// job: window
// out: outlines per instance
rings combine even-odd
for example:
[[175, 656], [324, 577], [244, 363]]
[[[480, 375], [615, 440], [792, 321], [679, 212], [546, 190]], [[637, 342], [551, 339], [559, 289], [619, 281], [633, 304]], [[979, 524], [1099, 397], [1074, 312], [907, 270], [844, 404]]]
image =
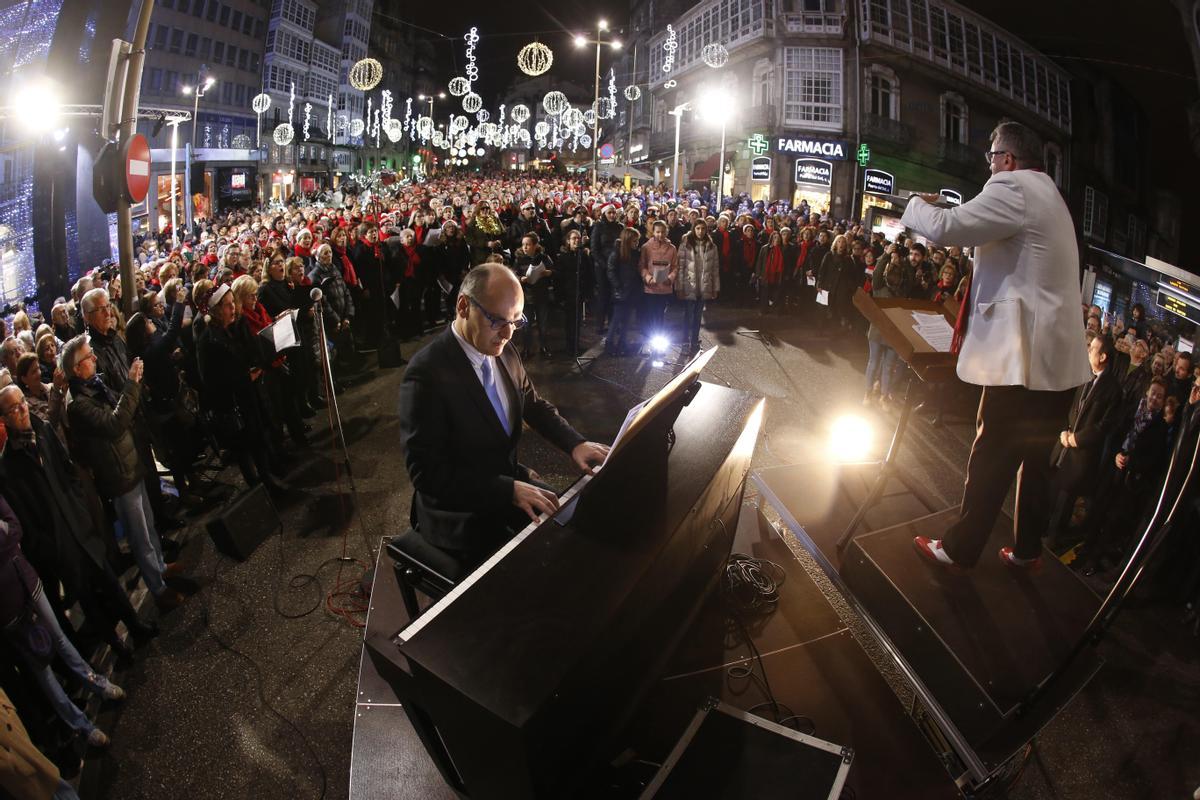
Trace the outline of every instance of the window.
[[240, 29], [242, 24], [243, 16], [242, 12], [238, 10], [234, 10], [232, 13], [231, 25], [232, 29], [236, 31]]
[[899, 119], [899, 106], [898, 79], [893, 71], [884, 67], [876, 65], [867, 69], [865, 91], [868, 113], [880, 117], [891, 119]]
[[[718, 41], [731, 50], [745, 41], [763, 35], [765, 21], [764, 6], [773, 8], [775, 4], [760, 0], [711, 0], [697, 6], [682, 16], [674, 26], [678, 43], [672, 71], [680, 71], [700, 61], [702, 49], [708, 43]], [[666, 80], [669, 76], [663, 72], [663, 46], [666, 36], [665, 30], [651, 40], [649, 68], [654, 80]], [[821, 7], [838, 5], [830, 0], [804, 0], [806, 8], [810, 3]]]
[[149, 73], [148, 94], [161, 94], [163, 87], [163, 70], [159, 68], [150, 68]]
[[173, 95], [179, 92], [179, 76], [177, 72], [169, 70], [165, 72], [164, 83], [164, 89], [166, 94]]
[[254, 23], [254, 31], [253, 35], [256, 40], [261, 40], [263, 37], [265, 24], [262, 19], [256, 19]]
[[201, 60], [206, 61], [211, 57], [212, 41], [209, 37], [201, 37], [198, 50], [198, 56]]
[[1060, 188], [1064, 188], [1063, 172], [1063, 157], [1062, 152], [1058, 145], [1052, 142], [1047, 142], [1044, 147], [1043, 159], [1045, 172], [1052, 178], [1056, 186]]
[[164, 25], [158, 25], [155, 30], [154, 45], [154, 49], [166, 49], [170, 29]]
[[232, 85], [227, 82], [221, 83], [221, 100], [224, 105], [232, 105]]
[[245, 35], [251, 35], [254, 29], [254, 24], [255, 20], [248, 14], [244, 18], [241, 28], [242, 33]]
[[205, 19], [209, 22], [213, 22], [215, 21], [219, 4], [216, 0], [208, 0], [207, 9]]
[[966, 104], [962, 97], [955, 93], [946, 93], [941, 96], [941, 117], [942, 121], [941, 132], [942, 138], [948, 141], [963, 144], [968, 144], [968, 113]]
[[754, 106], [771, 106], [773, 77], [772, 62], [767, 59], [761, 59], [756, 64], [754, 70]]
[[174, 0], [161, 0], [162, 7], [169, 9], [174, 9]]
[[244, 105], [246, 98], [246, 87], [241, 84], [236, 84], [234, 94], [235, 96], [234, 100], [235, 104], [239, 106]]
[[231, 12], [230, 6], [221, 5], [219, 17], [219, 24], [222, 26], [228, 26]]
[[184, 32], [182, 29], [172, 29], [170, 41], [169, 52], [174, 53], [179, 53], [182, 47]]
[[195, 56], [198, 43], [198, 35], [193, 33], [188, 35], [187, 38], [184, 53], [187, 57]]
[[817, 128], [840, 129], [842, 124], [842, 63], [843, 51], [839, 48], [786, 47], [784, 54], [785, 77], [783, 98], [785, 122], [791, 124], [806, 124]]
[[1108, 199], [1105, 194], [1096, 190], [1090, 185], [1085, 187], [1083, 231], [1084, 236], [1104, 242], [1107, 234]]
[[224, 59], [225, 46], [224, 42], [216, 41], [218, 42], [214, 42], [213, 51], [213, 60], [218, 63], [223, 63]]
[[226, 49], [226, 63], [230, 66], [235, 66], [237, 61], [238, 49], [235, 45], [228, 45]]
[[205, 0], [192, 0], [192, 15], [197, 18], [201, 18], [203, 16], [205, 5]]
[[256, 74], [260, 72], [260, 58], [258, 54], [252, 52], [250, 58], [250, 71]]
[[238, 58], [238, 68], [242, 70], [248, 70], [248, 60], [249, 52], [243, 48], [239, 53]]

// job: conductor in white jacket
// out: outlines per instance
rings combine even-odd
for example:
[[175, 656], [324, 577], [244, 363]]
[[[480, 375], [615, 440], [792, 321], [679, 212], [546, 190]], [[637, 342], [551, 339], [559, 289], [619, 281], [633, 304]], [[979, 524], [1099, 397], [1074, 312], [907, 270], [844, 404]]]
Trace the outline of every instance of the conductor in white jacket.
[[1037, 564], [1049, 514], [1049, 460], [1051, 449], [1067, 418], [1074, 389], [1093, 378], [1078, 312], [1081, 303], [1078, 248], [1069, 211], [1052, 179], [1041, 170], [1042, 144], [1037, 134], [1022, 124], [1004, 121], [993, 131], [988, 159], [992, 175], [978, 196], [957, 208], [935, 208], [936, 195], [916, 195], [910, 200], [901, 221], [938, 244], [977, 247], [957, 371], [963, 381], [983, 386], [959, 518], [941, 540], [918, 536], [913, 542], [921, 554], [939, 566], [971, 568], [978, 562], [1015, 475], [1018, 479], [1014, 545], [1000, 549], [1000, 559], [1016, 569]]

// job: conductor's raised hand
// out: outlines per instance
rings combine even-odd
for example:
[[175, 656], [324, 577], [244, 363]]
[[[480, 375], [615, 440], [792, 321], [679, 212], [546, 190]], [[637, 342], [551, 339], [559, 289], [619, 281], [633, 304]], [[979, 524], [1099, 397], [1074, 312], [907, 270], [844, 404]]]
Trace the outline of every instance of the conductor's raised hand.
[[590, 474], [594, 473], [596, 467], [603, 464], [609, 452], [610, 447], [594, 442], [586, 441], [577, 445], [571, 452], [571, 457], [578, 469], [582, 472]]
[[522, 481], [513, 481], [513, 505], [525, 512], [535, 523], [541, 513], [552, 514], [558, 509], [558, 498], [553, 492]]
[[918, 197], [927, 203], [934, 204], [944, 201], [940, 193], [914, 193], [911, 197]]

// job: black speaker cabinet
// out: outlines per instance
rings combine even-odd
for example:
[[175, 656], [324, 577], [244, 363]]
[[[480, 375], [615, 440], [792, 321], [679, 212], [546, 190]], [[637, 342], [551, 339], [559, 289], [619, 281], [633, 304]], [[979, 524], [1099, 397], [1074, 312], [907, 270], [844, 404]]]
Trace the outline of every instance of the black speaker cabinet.
[[222, 554], [240, 561], [245, 561], [264, 540], [278, 530], [281, 523], [265, 487], [261, 484], [243, 492], [224, 507], [207, 522], [207, 529], [216, 547]]

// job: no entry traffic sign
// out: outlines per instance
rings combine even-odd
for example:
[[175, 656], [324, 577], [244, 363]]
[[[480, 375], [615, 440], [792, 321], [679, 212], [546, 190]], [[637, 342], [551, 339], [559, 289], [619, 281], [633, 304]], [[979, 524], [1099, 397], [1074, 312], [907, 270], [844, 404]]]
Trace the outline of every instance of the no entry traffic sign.
[[149, 144], [145, 136], [141, 134], [133, 134], [124, 149], [124, 159], [125, 191], [127, 198], [131, 204], [140, 203], [147, 196], [150, 184], [150, 174], [151, 156]]

